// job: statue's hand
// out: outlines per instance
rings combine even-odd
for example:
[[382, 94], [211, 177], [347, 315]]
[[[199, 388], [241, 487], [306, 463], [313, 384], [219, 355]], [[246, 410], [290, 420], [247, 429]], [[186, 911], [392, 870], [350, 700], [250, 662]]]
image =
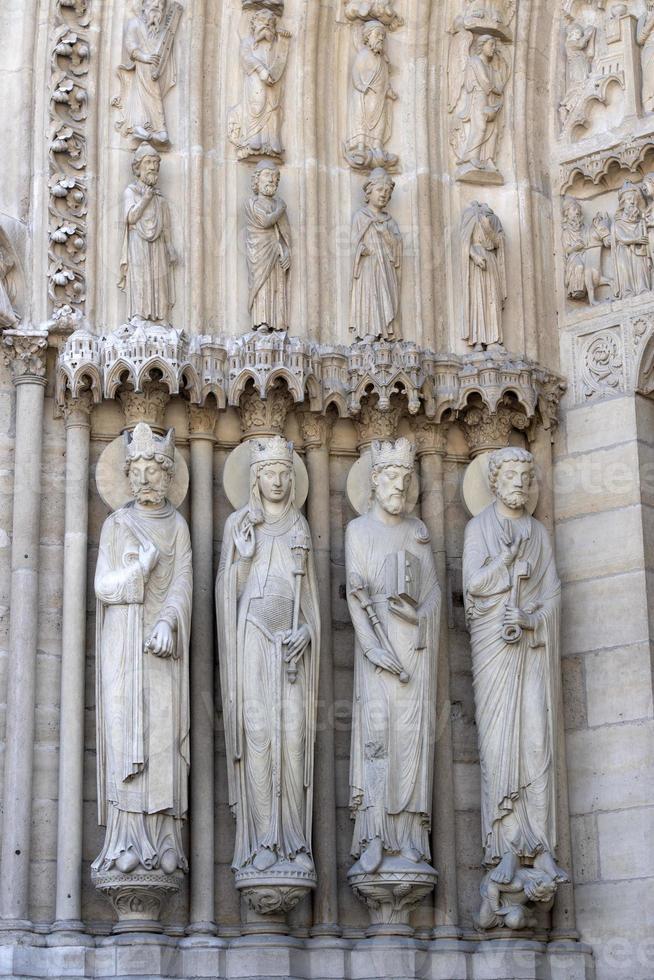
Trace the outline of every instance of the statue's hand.
[[534, 616], [522, 609], [507, 604], [505, 611], [505, 626], [518, 626], [526, 630], [533, 630], [535, 626]]
[[287, 652], [285, 656], [285, 661], [290, 664], [297, 662], [304, 653], [311, 640], [311, 636], [309, 628], [305, 623], [296, 631], [288, 630], [284, 637], [284, 642], [287, 646]]
[[175, 248], [171, 246], [168, 250], [168, 259], [170, 264], [174, 266], [178, 263], [178, 256]]
[[398, 676], [404, 673], [402, 666], [397, 659], [384, 649], [380, 647], [374, 647], [367, 651], [365, 655], [375, 666]]
[[153, 569], [156, 565], [160, 557], [159, 552], [152, 542], [148, 542], [147, 545], [139, 546], [139, 559], [145, 579], [148, 580]]
[[235, 527], [234, 532], [234, 541], [240, 557], [246, 559], [250, 559], [254, 556], [256, 544], [254, 529], [249, 514], [246, 514], [240, 524]]
[[390, 610], [399, 617], [412, 625], [418, 625], [418, 618], [416, 610], [408, 601], [398, 596], [390, 596], [388, 601]]
[[502, 549], [500, 555], [501, 559], [507, 567], [511, 566], [517, 558], [523, 543], [522, 537], [518, 535], [514, 540], [510, 530], [503, 530], [501, 534], [501, 539]]
[[173, 656], [175, 649], [175, 638], [174, 633], [170, 625], [166, 622], [159, 622], [154, 628], [150, 637], [146, 643], [146, 649], [155, 655], [163, 658], [167, 658]]

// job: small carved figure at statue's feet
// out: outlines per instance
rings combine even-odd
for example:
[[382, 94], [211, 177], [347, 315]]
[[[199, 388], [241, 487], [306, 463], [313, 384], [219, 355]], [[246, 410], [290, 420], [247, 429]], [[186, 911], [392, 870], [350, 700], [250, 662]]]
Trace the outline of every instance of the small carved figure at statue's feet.
[[177, 855], [172, 848], [168, 848], [163, 853], [160, 860], [160, 867], [163, 872], [167, 874], [172, 874], [177, 870], [178, 864], [178, 860]]
[[263, 872], [271, 868], [278, 861], [276, 854], [267, 848], [263, 848], [254, 856], [252, 863], [254, 868], [259, 871]]
[[115, 864], [118, 871], [125, 874], [132, 872], [140, 863], [139, 857], [130, 849], [122, 852], [116, 860]]
[[518, 865], [518, 860], [517, 855], [512, 852], [506, 852], [503, 856], [497, 867], [491, 872], [490, 876], [491, 880], [499, 884], [507, 884], [512, 881], [516, 873]]
[[409, 848], [403, 848], [401, 851], [401, 856], [414, 863], [421, 863], [423, 856], [419, 850], [410, 846]]
[[546, 850], [536, 855], [534, 862], [534, 868], [543, 871], [557, 883], [568, 883], [570, 879], [566, 871], [557, 865], [552, 854]]
[[359, 863], [362, 869], [366, 873], [375, 873], [381, 865], [383, 860], [383, 846], [380, 838], [374, 838], [367, 846], [361, 855]]

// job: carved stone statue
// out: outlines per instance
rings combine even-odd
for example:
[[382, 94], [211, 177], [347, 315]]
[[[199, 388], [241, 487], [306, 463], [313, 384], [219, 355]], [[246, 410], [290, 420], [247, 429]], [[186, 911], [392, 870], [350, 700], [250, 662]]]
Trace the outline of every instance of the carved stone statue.
[[574, 20], [567, 25], [565, 42], [566, 58], [566, 75], [565, 92], [559, 110], [561, 122], [565, 123], [567, 117], [576, 104], [590, 73], [594, 54], [594, 46], [596, 30], [593, 25], [585, 26]]
[[509, 75], [509, 66], [502, 53], [498, 39], [490, 34], [473, 35], [455, 24], [450, 50], [448, 69], [450, 76], [449, 106], [451, 113], [463, 102], [457, 113], [458, 125], [453, 134], [452, 143], [458, 164], [456, 180], [490, 184], [502, 184], [503, 179], [497, 168], [496, 160], [504, 103], [504, 93]]
[[12, 256], [0, 240], [0, 328], [12, 328], [16, 326], [19, 320], [19, 317], [13, 306], [14, 296], [14, 290], [10, 277], [15, 264]]
[[345, 145], [345, 155], [348, 162], [354, 169], [373, 169], [377, 167], [393, 168], [397, 163], [397, 156], [386, 152], [385, 147], [390, 138], [392, 129], [391, 102], [396, 100], [397, 96], [390, 83], [390, 64], [385, 50], [386, 29], [380, 21], [370, 20], [364, 24], [360, 34], [360, 44], [352, 69], [349, 107], [348, 138]]
[[246, 250], [248, 270], [249, 307], [253, 329], [264, 326], [272, 330], [287, 330], [289, 323], [288, 298], [288, 277], [291, 261], [291, 232], [286, 210], [286, 203], [276, 195], [280, 179], [280, 171], [272, 161], [261, 161], [255, 169], [252, 179], [254, 195], [246, 204]]
[[168, 147], [170, 142], [164, 111], [164, 98], [176, 82], [176, 69], [174, 55], [174, 41], [183, 8], [180, 3], [169, 0], [134, 0], [133, 11], [125, 23], [123, 39], [123, 61], [119, 68], [122, 94], [112, 103], [123, 112], [117, 127], [124, 136], [140, 142], [145, 140], [162, 149]]
[[[560, 587], [547, 530], [526, 511], [534, 472], [534, 457], [524, 449], [508, 448], [494, 452], [489, 458], [489, 482], [493, 500], [466, 528], [463, 558], [463, 581], [466, 615], [471, 637], [473, 676], [482, 783], [482, 840], [487, 877], [485, 898], [496, 913], [500, 903], [495, 890], [519, 892], [519, 884], [529, 897], [519, 876], [521, 868], [532, 867], [555, 883], [569, 881], [566, 873], [556, 863], [557, 829], [556, 806], [556, 761], [560, 647], [559, 643]], [[549, 887], [543, 886], [543, 897], [551, 897]]]
[[296, 485], [293, 446], [280, 437], [250, 442], [249, 502], [227, 518], [216, 589], [221, 679], [228, 765], [229, 801], [236, 820], [236, 843], [233, 864], [237, 884], [254, 910], [263, 914], [289, 910], [315, 882], [311, 840], [314, 742], [320, 643], [319, 603], [309, 527], [295, 503]]
[[362, 21], [377, 20], [392, 31], [402, 26], [404, 22], [395, 9], [394, 0], [344, 0], [345, 4], [344, 10], [346, 18], [351, 21]]
[[240, 59], [243, 76], [243, 88], [242, 103], [229, 111], [228, 130], [230, 140], [237, 148], [238, 159], [266, 157], [282, 160], [284, 153], [281, 135], [282, 109], [282, 79], [286, 67], [290, 34], [277, 26], [277, 19], [271, 10], [257, 10], [250, 19], [250, 33], [241, 42]]
[[649, 234], [644, 215], [646, 204], [640, 186], [626, 182], [618, 193], [619, 206], [613, 221], [612, 243], [615, 272], [615, 295], [620, 299], [639, 295], [651, 289], [652, 259], [649, 248]]
[[387, 210], [395, 184], [391, 178], [382, 168], [376, 168], [363, 186], [365, 203], [354, 215], [352, 229], [352, 246], [354, 257], [350, 317], [350, 329], [358, 339], [374, 339], [394, 340], [401, 339], [397, 327], [400, 297], [400, 274], [403, 251], [403, 240], [398, 225]]
[[[369, 511], [348, 525], [345, 544], [348, 604], [356, 635], [354, 695], [350, 771], [350, 808], [355, 823], [351, 854], [358, 860], [347, 875], [360, 898], [382, 904], [376, 923], [389, 925], [393, 891], [401, 877], [405, 885], [401, 908], [407, 910], [426, 893], [436, 877], [430, 863], [429, 831], [431, 819], [440, 593], [429, 534], [422, 521], [407, 516], [407, 501], [414, 468], [414, 446], [405, 438], [396, 441], [372, 443], [371, 502]], [[396, 901], [394, 913], [402, 913]]]
[[499, 218], [488, 205], [474, 201], [463, 214], [461, 229], [462, 258], [464, 282], [465, 326], [462, 339], [477, 350], [498, 346], [503, 344], [502, 316], [507, 294], [504, 237], [504, 231]]
[[120, 915], [131, 894], [148, 893], [156, 905], [158, 892], [175, 891], [180, 886], [175, 873], [188, 870], [182, 843], [182, 826], [187, 810], [187, 780], [189, 764], [189, 645], [192, 599], [192, 559], [188, 525], [166, 498], [174, 469], [174, 430], [162, 438], [155, 435], [147, 424], [139, 423], [126, 441], [125, 468], [135, 500], [117, 510], [103, 523], [95, 579], [97, 603], [97, 746], [99, 822], [107, 827], [103, 849], [92, 865], [96, 887], [108, 892]]
[[596, 305], [596, 290], [603, 285], [612, 286], [612, 281], [602, 275], [602, 249], [610, 247], [611, 227], [609, 215], [597, 212], [590, 226], [585, 224], [581, 205], [576, 199], [568, 197], [563, 201], [562, 222], [562, 241], [565, 259], [565, 285], [567, 297], [580, 301], [586, 298], [591, 305]]
[[476, 925], [482, 929], [498, 929], [504, 927], [515, 930], [537, 927], [537, 920], [532, 910], [537, 902], [545, 911], [552, 908], [557, 889], [557, 882], [544, 871], [528, 867], [518, 867], [510, 882], [497, 883], [489, 873], [484, 877], [480, 889], [482, 901]]
[[157, 187], [161, 158], [149, 143], [144, 143], [135, 151], [132, 167], [136, 180], [124, 191], [124, 237], [121, 258], [121, 278], [118, 286], [126, 292], [128, 321], [137, 320], [167, 323], [175, 300], [173, 269], [178, 259], [172, 243], [170, 210], [168, 204]]
[[637, 42], [642, 48], [641, 60], [642, 72], [642, 98], [643, 108], [648, 112], [654, 111], [654, 0], [647, 0], [647, 7], [638, 19], [636, 33]]

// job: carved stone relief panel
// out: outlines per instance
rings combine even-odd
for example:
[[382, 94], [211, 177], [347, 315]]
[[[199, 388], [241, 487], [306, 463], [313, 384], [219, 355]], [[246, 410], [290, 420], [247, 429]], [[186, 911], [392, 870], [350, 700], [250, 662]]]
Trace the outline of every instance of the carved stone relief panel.
[[633, 317], [628, 317], [619, 322], [604, 316], [598, 323], [580, 325], [562, 333], [562, 352], [570, 365], [570, 391], [574, 404], [581, 404], [610, 397], [620, 393], [638, 391], [649, 394], [649, 383], [643, 383], [643, 377], [652, 373], [647, 364], [651, 359], [650, 342], [654, 329], [654, 322], [651, 314], [647, 313]]
[[242, 84], [242, 98], [240, 103], [230, 109], [228, 116], [228, 137], [236, 148], [238, 160], [256, 160], [267, 157], [282, 162], [285, 152], [282, 137], [283, 103], [283, 80], [286, 69], [291, 34], [280, 27], [273, 7], [257, 5], [249, 17], [248, 32], [242, 39], [240, 45], [240, 64]]
[[57, 0], [51, 50], [49, 161], [49, 214], [48, 293], [53, 312], [65, 307], [82, 309], [86, 295], [85, 263], [86, 259], [86, 218], [88, 205], [86, 120], [88, 113], [88, 77], [91, 53], [90, 31], [91, 0], [75, 3]]
[[120, 92], [111, 102], [119, 111], [120, 117], [115, 126], [123, 136], [137, 144], [145, 140], [160, 149], [167, 149], [171, 144], [164, 106], [165, 97], [176, 83], [177, 73], [174, 48], [176, 35], [184, 8], [177, 0], [138, 0], [126, 13], [123, 34], [123, 59], [118, 69]]

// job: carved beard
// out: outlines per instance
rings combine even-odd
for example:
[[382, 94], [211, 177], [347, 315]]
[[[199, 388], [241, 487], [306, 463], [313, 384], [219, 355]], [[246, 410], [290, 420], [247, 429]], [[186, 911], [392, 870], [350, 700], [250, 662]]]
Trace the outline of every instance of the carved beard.
[[148, 186], [155, 187], [158, 181], [158, 174], [155, 172], [145, 172], [139, 175], [139, 176], [142, 183]]
[[528, 499], [528, 492], [518, 490], [504, 491], [496, 486], [496, 495], [500, 501], [510, 508], [516, 510], [522, 509], [526, 506]]
[[160, 7], [150, 7], [145, 9], [145, 18], [148, 31], [151, 36], [156, 34], [158, 32], [162, 18], [162, 11]]

